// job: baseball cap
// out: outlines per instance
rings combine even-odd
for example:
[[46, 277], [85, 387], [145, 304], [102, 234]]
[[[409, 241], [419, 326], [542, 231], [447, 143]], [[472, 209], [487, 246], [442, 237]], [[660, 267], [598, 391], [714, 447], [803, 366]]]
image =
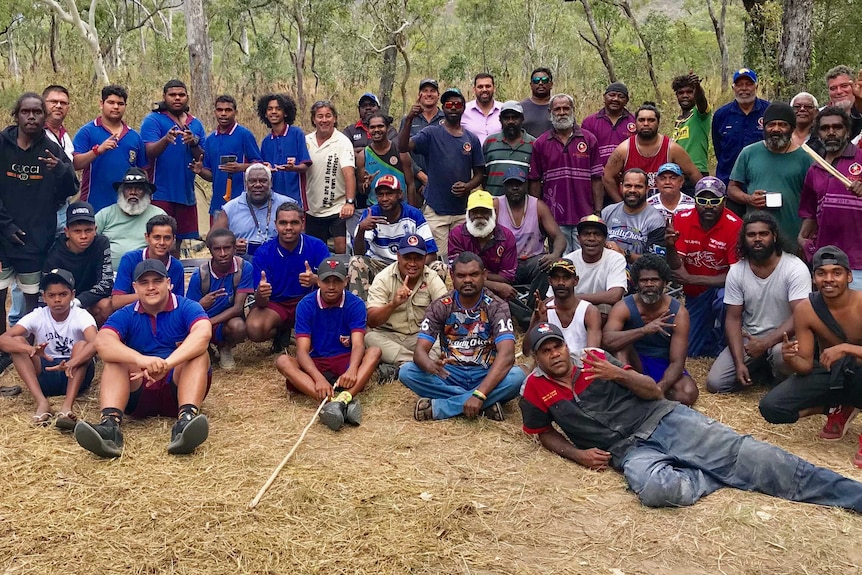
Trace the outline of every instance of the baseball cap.
[[733, 78], [734, 83], [741, 77], [745, 77], [749, 78], [752, 82], [757, 83], [758, 81], [758, 77], [755, 71], [748, 68], [740, 68], [734, 73]]
[[43, 276], [40, 282], [40, 289], [44, 291], [48, 285], [55, 283], [58, 281], [66, 285], [73, 290], [75, 289], [75, 281], [73, 275], [67, 270], [59, 268], [52, 269]]
[[398, 254], [405, 254], [414, 253], [422, 255], [427, 255], [427, 248], [425, 240], [420, 236], [416, 234], [409, 234], [409, 235], [402, 237], [398, 245]]
[[719, 178], [712, 176], [705, 176], [695, 184], [694, 191], [694, 195], [696, 196], [702, 193], [707, 192], [714, 194], [717, 197], [724, 197], [726, 194], [726, 186]]
[[340, 260], [332, 258], [328, 258], [323, 261], [318, 268], [318, 279], [322, 281], [331, 276], [337, 277], [343, 281], [346, 280], [347, 271], [345, 264]]
[[594, 226], [598, 227], [602, 230], [605, 235], [607, 235], [608, 231], [607, 225], [601, 217], [594, 214], [590, 214], [581, 218], [577, 224], [576, 228], [579, 233], [585, 228], [590, 226]]
[[812, 268], [814, 269], [826, 265], [839, 265], [849, 270], [850, 266], [849, 259], [845, 252], [833, 245], [827, 245], [816, 251], [812, 259]]
[[438, 90], [439, 90], [439, 85], [437, 81], [431, 78], [425, 78], [420, 81], [419, 88], [420, 90], [426, 86], [430, 85], [431, 86]]
[[493, 200], [493, 196], [487, 191], [479, 189], [471, 193], [468, 199], [467, 206], [467, 212], [477, 208], [482, 208], [490, 210], [494, 210]]
[[375, 94], [370, 92], [365, 92], [360, 98], [357, 105], [361, 105], [364, 100], [372, 100], [379, 108], [380, 104], [378, 97]]
[[522, 169], [515, 166], [511, 166], [506, 169], [504, 175], [503, 182], [513, 179], [522, 182], [526, 182], [526, 175]]
[[566, 341], [559, 327], [553, 324], [545, 322], [541, 322], [534, 327], [529, 333], [529, 335], [533, 352], [537, 351], [541, 344], [550, 339], [557, 339], [564, 342]]
[[458, 98], [462, 100], [462, 101], [466, 101], [461, 91], [457, 88], [447, 88], [443, 93], [440, 98], [440, 102], [445, 102], [453, 98]]
[[144, 259], [135, 266], [133, 274], [134, 281], [137, 281], [143, 274], [150, 272], [156, 273], [163, 277], [168, 277], [168, 273], [164, 263], [156, 259]]
[[390, 188], [393, 190], [399, 191], [402, 189], [399, 181], [395, 176], [390, 174], [385, 175], [381, 176], [376, 180], [374, 187], [375, 190], [380, 187], [385, 187]]
[[83, 201], [78, 201], [70, 204], [66, 210], [66, 216], [67, 226], [73, 223], [82, 222], [95, 223], [95, 213], [91, 204]]
[[676, 175], [681, 176], [683, 175], [682, 171], [679, 165], [675, 163], [669, 162], [661, 165], [657, 171], [657, 175], [660, 175], [665, 172], [671, 172]]
[[523, 116], [524, 114], [523, 107], [520, 102], [514, 100], [510, 100], [503, 103], [500, 109], [501, 116], [504, 112], [513, 111]]
[[155, 192], [156, 186], [150, 182], [145, 172], [141, 169], [136, 167], [131, 167], [125, 174], [122, 180], [118, 182], [113, 182], [112, 185], [115, 191], [119, 191], [121, 185], [130, 185], [147, 189], [151, 194]]
[[548, 270], [548, 275], [550, 275], [553, 271], [558, 270], [562, 270], [567, 272], [572, 275], [577, 276], [576, 266], [573, 261], [565, 258], [560, 258], [551, 263]]

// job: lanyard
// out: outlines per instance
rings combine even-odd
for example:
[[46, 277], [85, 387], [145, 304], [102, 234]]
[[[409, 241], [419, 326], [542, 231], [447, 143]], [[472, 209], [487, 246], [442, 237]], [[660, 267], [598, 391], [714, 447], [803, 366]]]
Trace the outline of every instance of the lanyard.
[[259, 236], [262, 237], [264, 242], [269, 239], [270, 219], [273, 202], [271, 197], [267, 204], [266, 225], [265, 232], [261, 230], [260, 224], [256, 215], [255, 210], [250, 200], [247, 201], [248, 208], [252, 217]]

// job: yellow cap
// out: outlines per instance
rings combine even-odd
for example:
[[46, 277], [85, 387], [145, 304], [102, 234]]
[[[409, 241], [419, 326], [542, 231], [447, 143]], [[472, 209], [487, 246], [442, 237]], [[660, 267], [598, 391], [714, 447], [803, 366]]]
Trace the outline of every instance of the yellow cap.
[[473, 191], [468, 198], [467, 209], [468, 212], [477, 208], [482, 208], [490, 210], [494, 210], [493, 200], [493, 196], [485, 190], [478, 189]]

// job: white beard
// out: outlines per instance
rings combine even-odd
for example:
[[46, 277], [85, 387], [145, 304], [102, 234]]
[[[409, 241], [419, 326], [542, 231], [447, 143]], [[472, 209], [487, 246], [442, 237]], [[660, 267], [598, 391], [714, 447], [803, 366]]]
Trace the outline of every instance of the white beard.
[[118, 192], [117, 203], [122, 212], [130, 216], [137, 216], [143, 213], [150, 206], [151, 200], [150, 194], [143, 194], [139, 199], [138, 204], [133, 204], [127, 200], [126, 200], [122, 191]]
[[492, 209], [490, 219], [484, 225], [478, 224], [469, 218], [469, 213], [466, 220], [466, 227], [471, 236], [478, 238], [484, 238], [492, 234], [496, 226], [496, 213]]

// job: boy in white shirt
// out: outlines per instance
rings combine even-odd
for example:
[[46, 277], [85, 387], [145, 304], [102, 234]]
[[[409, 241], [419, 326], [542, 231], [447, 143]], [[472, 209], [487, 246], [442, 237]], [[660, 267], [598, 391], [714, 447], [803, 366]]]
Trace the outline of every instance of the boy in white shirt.
[[84, 309], [72, 306], [72, 301], [75, 297], [74, 278], [68, 270], [53, 269], [42, 278], [40, 285], [46, 306], [34, 309], [0, 337], [0, 349], [12, 355], [15, 368], [36, 401], [36, 408], [32, 423], [36, 426], [47, 426], [53, 417], [47, 396], [65, 395], [56, 423], [58, 428], [72, 430], [77, 420], [72, 408], [75, 398], [89, 387], [94, 375], [95, 340], [97, 333], [95, 319]]

